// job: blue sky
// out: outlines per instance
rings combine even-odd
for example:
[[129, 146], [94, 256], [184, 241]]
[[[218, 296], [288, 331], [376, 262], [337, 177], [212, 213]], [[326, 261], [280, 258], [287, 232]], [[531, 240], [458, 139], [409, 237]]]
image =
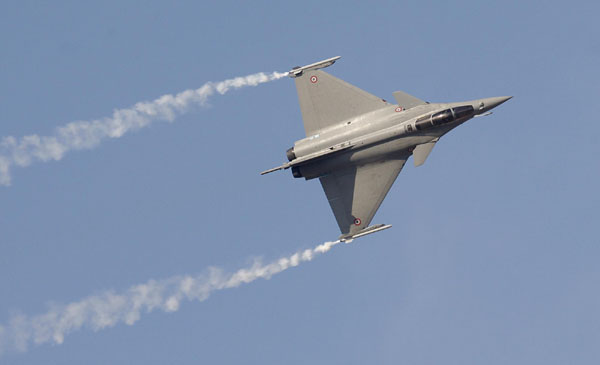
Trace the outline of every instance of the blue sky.
[[[63, 344], [30, 345], [25, 352], [16, 351], [5, 341], [0, 363], [122, 364], [271, 363], [417, 364], [596, 363], [600, 355], [599, 239], [597, 234], [600, 180], [597, 107], [600, 55], [598, 5], [592, 2], [379, 2], [375, 5], [332, 2], [273, 3], [269, 2], [106, 2], [95, 5], [79, 2], [5, 2], [0, 13], [0, 137], [51, 134], [66, 123], [109, 117], [115, 109], [239, 76], [287, 69], [337, 55], [343, 58], [327, 71], [387, 100], [398, 89], [435, 103], [514, 94], [489, 117], [470, 121], [442, 139], [422, 168], [407, 164], [373, 222], [393, 224], [394, 228], [336, 248], [328, 253], [267, 279], [214, 293], [207, 301], [183, 301], [176, 313], [150, 312], [131, 326], [123, 324], [97, 331], [87, 328], [68, 334]], [[121, 294], [134, 285], [176, 276], [201, 274], [211, 265], [232, 273], [260, 257], [266, 263], [335, 238], [340, 233], [318, 182], [293, 179], [287, 171], [260, 177], [259, 172], [285, 161], [285, 150], [304, 134], [293, 81], [286, 78], [210, 97], [209, 106], [193, 108], [170, 123], [158, 122], [119, 138], [107, 139], [94, 149], [67, 153], [62, 160], [11, 169], [12, 186], [0, 188], [0, 326], [8, 327], [18, 315], [30, 316], [110, 290]]]

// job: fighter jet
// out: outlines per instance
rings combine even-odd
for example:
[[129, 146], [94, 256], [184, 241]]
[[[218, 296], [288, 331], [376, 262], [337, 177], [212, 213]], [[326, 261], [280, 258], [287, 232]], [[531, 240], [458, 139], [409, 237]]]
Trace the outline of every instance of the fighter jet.
[[279, 166], [262, 172], [263, 175], [277, 170], [290, 169], [294, 178], [319, 179], [341, 231], [339, 240], [349, 242], [356, 238], [390, 228], [392, 225], [380, 224], [369, 226], [376, 212], [408, 159], [412, 154], [415, 167], [423, 165], [439, 139], [451, 130], [472, 118], [491, 114], [490, 110], [510, 99], [510, 95], [461, 102], [443, 103], [430, 103], [401, 91], [393, 92], [397, 104], [392, 104], [321, 70], [335, 63], [341, 56], [337, 56], [302, 67], [295, 67], [287, 74], [295, 80], [306, 137], [297, 141], [286, 152], [287, 162]]

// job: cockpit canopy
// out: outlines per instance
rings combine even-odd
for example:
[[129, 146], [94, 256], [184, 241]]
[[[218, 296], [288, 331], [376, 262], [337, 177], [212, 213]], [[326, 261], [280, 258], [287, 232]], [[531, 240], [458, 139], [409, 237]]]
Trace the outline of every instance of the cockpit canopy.
[[472, 115], [475, 109], [470, 105], [466, 105], [444, 110], [430, 115], [424, 116], [420, 118], [415, 122], [415, 126], [417, 130], [422, 130], [437, 126], [443, 125], [454, 121], [458, 119]]

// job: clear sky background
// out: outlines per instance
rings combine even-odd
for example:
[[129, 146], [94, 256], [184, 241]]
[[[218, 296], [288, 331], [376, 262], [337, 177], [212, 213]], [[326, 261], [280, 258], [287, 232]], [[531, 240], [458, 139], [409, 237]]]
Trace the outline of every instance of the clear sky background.
[[[110, 117], [112, 110], [216, 81], [263, 71], [281, 71], [341, 54], [342, 59], [327, 71], [388, 101], [393, 91], [402, 90], [434, 103], [514, 94], [489, 117], [472, 120], [443, 138], [422, 168], [407, 164], [372, 223], [392, 223], [394, 228], [332, 249], [328, 254], [267, 279], [215, 293], [205, 302], [183, 302], [178, 312], [145, 314], [132, 326], [121, 324], [96, 332], [86, 328], [66, 336], [64, 344], [32, 346], [22, 353], [6, 348], [0, 363], [15, 364], [239, 364], [305, 364], [310, 363], [369, 364], [597, 364], [600, 357], [599, 134], [598, 116], [600, 43], [596, 1], [384, 2], [357, 5], [349, 2], [169, 2], [159, 1], [51, 2], [5, 1], [0, 8], [0, 136], [51, 135], [55, 128], [73, 121]], [[201, 273], [212, 264], [230, 272], [246, 266], [258, 255], [267, 262], [338, 237], [339, 230], [318, 182], [293, 179], [289, 171], [260, 176], [258, 172], [285, 162], [285, 150], [304, 135], [294, 84], [287, 78], [211, 97], [210, 105], [179, 116], [173, 124], [159, 122], [118, 139], [107, 140], [93, 150], [69, 152], [62, 160], [13, 169], [11, 187], [0, 187], [0, 325], [7, 326], [15, 315], [44, 314], [52, 304], [66, 304], [109, 289], [119, 293], [136, 284], [177, 275]]]

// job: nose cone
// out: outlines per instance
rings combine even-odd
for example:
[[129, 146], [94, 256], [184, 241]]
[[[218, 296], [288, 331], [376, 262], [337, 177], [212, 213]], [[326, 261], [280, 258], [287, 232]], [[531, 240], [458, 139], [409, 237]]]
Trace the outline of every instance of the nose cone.
[[483, 99], [481, 99], [474, 105], [475, 111], [479, 114], [485, 113], [486, 112], [490, 110], [507, 101], [513, 97], [511, 96], [502, 96], [500, 97], [495, 97]]

